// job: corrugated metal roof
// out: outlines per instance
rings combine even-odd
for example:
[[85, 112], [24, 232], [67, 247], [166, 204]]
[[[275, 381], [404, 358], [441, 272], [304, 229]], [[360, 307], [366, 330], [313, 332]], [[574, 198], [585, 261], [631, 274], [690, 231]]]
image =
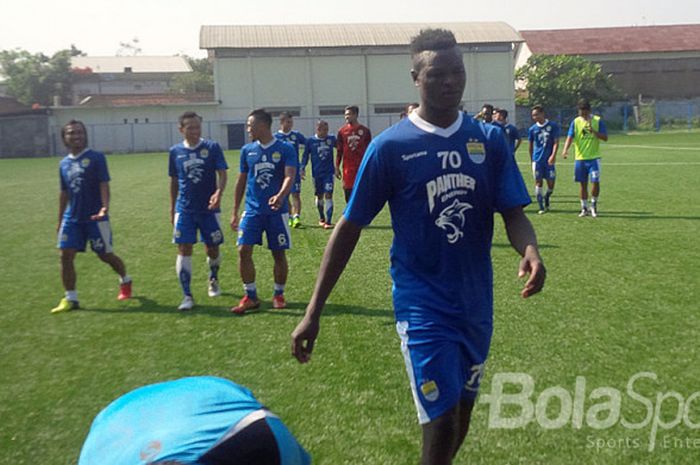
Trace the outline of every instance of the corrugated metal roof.
[[185, 58], [181, 56], [109, 56], [105, 57], [93, 56], [78, 56], [71, 59], [71, 64], [73, 68], [91, 68], [94, 73], [124, 73], [125, 68], [131, 68], [131, 73], [176, 73], [191, 72], [192, 70]]
[[598, 28], [520, 31], [532, 53], [545, 54], [589, 55], [627, 53], [700, 51], [700, 24], [692, 25], [678, 25]]
[[94, 95], [84, 99], [78, 106], [85, 107], [109, 107], [132, 106], [136, 107], [147, 106], [172, 105], [178, 105], [198, 103], [209, 103], [214, 102], [214, 97], [213, 93], [196, 93], [192, 94], [130, 94], [108, 95]]
[[412, 37], [418, 34], [421, 29], [438, 27], [452, 30], [459, 44], [516, 43], [524, 41], [517, 31], [504, 22], [460, 22], [454, 23], [332, 24], [298, 25], [203, 25], [200, 30], [200, 48], [205, 49], [230, 48], [300, 48], [333, 47], [400, 46], [408, 45]]

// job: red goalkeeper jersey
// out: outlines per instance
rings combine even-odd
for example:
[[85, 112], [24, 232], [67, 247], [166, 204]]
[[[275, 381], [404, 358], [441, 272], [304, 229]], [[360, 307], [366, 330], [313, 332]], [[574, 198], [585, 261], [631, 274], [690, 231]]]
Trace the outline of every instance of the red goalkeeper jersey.
[[368, 128], [360, 124], [353, 126], [350, 124], [346, 124], [338, 131], [336, 144], [337, 152], [337, 165], [342, 163], [343, 183], [343, 189], [352, 189], [361, 161], [371, 140], [371, 134]]

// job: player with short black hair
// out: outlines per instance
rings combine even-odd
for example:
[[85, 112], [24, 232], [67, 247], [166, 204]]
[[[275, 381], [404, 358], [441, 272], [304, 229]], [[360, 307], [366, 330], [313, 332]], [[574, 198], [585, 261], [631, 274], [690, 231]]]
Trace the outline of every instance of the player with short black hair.
[[410, 115], [385, 131], [370, 144], [359, 171], [352, 196], [327, 245], [315, 287], [304, 317], [292, 334], [292, 353], [302, 363], [309, 361], [319, 330], [320, 316], [326, 301], [351, 256], [362, 232], [388, 201], [395, 239], [390, 251], [394, 308], [401, 345], [423, 434], [422, 465], [449, 465], [465, 438], [491, 340], [493, 316], [493, 284], [490, 254], [495, 211], [502, 215], [511, 244], [521, 256], [518, 272], [520, 276], [530, 275], [520, 295], [528, 297], [540, 291], [544, 285], [545, 269], [539, 254], [535, 234], [522, 208], [530, 201], [524, 183], [500, 128], [475, 121], [459, 110], [466, 80], [462, 53], [450, 31], [427, 30], [420, 33], [412, 43], [412, 77], [420, 95], [420, 107]]
[[316, 132], [314, 136], [308, 138], [303, 155], [300, 170], [304, 178], [306, 165], [311, 162], [312, 173], [316, 204], [319, 214], [319, 225], [326, 229], [332, 229], [334, 174], [333, 149], [336, 144], [335, 136], [328, 134], [329, 127], [327, 121], [319, 120], [316, 125]]
[[240, 465], [244, 464], [267, 465], [311, 465], [310, 457], [279, 417], [263, 406], [247, 388], [226, 379], [209, 376], [201, 376], [180, 379], [144, 386], [127, 393], [112, 402], [96, 416], [81, 450], [78, 465], [124, 465], [149, 464], [156, 465]]
[[85, 251], [87, 241], [100, 260], [108, 264], [120, 277], [120, 288], [118, 300], [130, 299], [132, 292], [131, 278], [127, 275], [126, 268], [120, 257], [112, 252], [112, 233], [108, 214], [110, 201], [109, 174], [105, 154], [88, 148], [88, 137], [86, 127], [82, 121], [71, 120], [61, 128], [62, 141], [70, 153], [60, 161], [59, 168], [60, 190], [58, 224], [56, 229], [58, 236], [58, 246], [60, 250], [61, 274], [65, 295], [51, 313], [60, 313], [80, 308], [76, 287], [76, 274], [74, 260], [77, 253]]
[[517, 127], [514, 125], [508, 122], [508, 111], [504, 109], [495, 109], [493, 117], [493, 124], [497, 124], [501, 127], [513, 153], [514, 156], [522, 141]]
[[345, 125], [340, 128], [336, 137], [336, 149], [337, 149], [335, 169], [335, 174], [337, 178], [342, 180], [342, 184], [346, 202], [349, 200], [360, 164], [366, 150], [372, 138], [370, 130], [358, 122], [359, 112], [359, 108], [354, 105], [350, 105], [345, 108], [344, 115]]
[[[556, 183], [556, 158], [559, 146], [560, 128], [557, 123], [546, 119], [544, 108], [540, 105], [536, 105], [532, 108], [531, 115], [534, 124], [528, 129], [529, 151], [535, 185], [535, 194], [539, 207], [538, 214], [543, 214], [550, 209], [550, 200]], [[543, 178], [547, 183], [547, 190], [545, 195], [542, 194]]]
[[[306, 137], [300, 132], [293, 129], [293, 117], [290, 112], [285, 111], [280, 113], [279, 119], [280, 127], [278, 131], [274, 133], [274, 137], [293, 146], [297, 154], [298, 159], [300, 147], [306, 145]], [[289, 208], [290, 212], [289, 225], [295, 228], [299, 228], [302, 226], [300, 217], [302, 204], [301, 199], [301, 184], [302, 182], [301, 173], [298, 171], [289, 195]]]
[[[568, 131], [563, 153], [563, 157], [567, 158], [569, 148], [573, 142], [575, 150], [575, 182], [580, 183], [580, 193], [581, 211], [578, 217], [583, 217], [589, 214], [593, 217], [598, 217], [598, 198], [600, 191], [600, 172], [601, 166], [600, 141], [606, 142], [608, 138], [606, 126], [600, 116], [592, 114], [590, 102], [585, 99], [580, 99], [577, 105], [579, 116], [572, 121]], [[592, 185], [590, 209], [588, 203], [588, 184], [589, 178]]]
[[197, 231], [205, 247], [209, 272], [208, 296], [217, 298], [221, 293], [218, 275], [221, 262], [220, 245], [225, 241], [220, 222], [220, 204], [227, 181], [227, 165], [222, 148], [217, 142], [202, 138], [201, 118], [197, 113], [189, 111], [182, 114], [178, 119], [178, 128], [183, 137], [183, 141], [171, 147], [169, 151], [170, 201], [170, 217], [173, 228], [173, 243], [177, 244], [176, 272], [183, 292], [183, 298], [177, 309], [185, 311], [192, 309], [195, 304], [191, 288], [193, 244], [197, 243]]
[[[288, 223], [288, 205], [287, 198], [295, 178], [298, 165], [298, 156], [291, 145], [273, 137], [271, 129], [271, 116], [263, 109], [256, 109], [249, 114], [246, 125], [251, 142], [241, 149], [240, 162], [240, 171], [234, 192], [234, 202], [230, 224], [231, 228], [238, 231], [239, 269], [245, 293], [238, 305], [231, 308], [231, 312], [240, 315], [260, 307], [255, 280], [256, 272], [253, 260], [253, 245], [262, 245], [262, 234], [266, 234], [268, 247], [271, 251], [274, 261], [274, 293], [272, 301], [273, 308], [279, 309], [285, 307], [284, 291], [288, 273], [288, 266], [285, 251], [291, 247], [291, 236]], [[240, 207], [245, 197], [245, 208], [243, 215], [239, 217]]]

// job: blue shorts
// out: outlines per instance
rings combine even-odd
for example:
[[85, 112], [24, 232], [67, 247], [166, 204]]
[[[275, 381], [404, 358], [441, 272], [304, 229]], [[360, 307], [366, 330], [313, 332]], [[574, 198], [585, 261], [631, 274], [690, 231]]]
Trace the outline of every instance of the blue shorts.
[[396, 328], [401, 340], [401, 347], [420, 424], [429, 423], [442, 415], [459, 403], [461, 399], [474, 400], [477, 395], [483, 374], [491, 336], [491, 328], [474, 329], [465, 331], [453, 328], [438, 330], [436, 324], [433, 328], [413, 326], [407, 321], [397, 321]]
[[207, 212], [205, 213], [176, 213], [174, 220], [173, 243], [182, 244], [192, 244], [197, 243], [197, 229], [200, 233], [200, 240], [210, 246], [218, 246], [224, 242], [223, 233], [220, 226], [220, 213], [216, 212]]
[[293, 183], [291, 188], [290, 193], [300, 193], [301, 191], [301, 176], [299, 171], [298, 169]]
[[249, 215], [244, 212], [238, 228], [238, 245], [262, 245], [262, 235], [265, 231], [269, 250], [284, 250], [291, 248], [291, 236], [288, 224], [289, 217], [288, 213], [267, 215]]
[[575, 167], [574, 178], [575, 182], [587, 182], [590, 175], [590, 181], [594, 183], [598, 183], [600, 178], [600, 158], [589, 160], [575, 160]]
[[556, 170], [555, 165], [549, 165], [546, 159], [538, 161], [532, 161], [532, 167], [533, 175], [536, 181], [539, 181], [543, 179], [554, 181], [556, 178]]
[[327, 175], [319, 176], [313, 178], [315, 193], [316, 196], [326, 193], [332, 193], [334, 186], [334, 174], [329, 174]]
[[97, 254], [112, 253], [112, 234], [109, 220], [77, 222], [67, 221], [64, 219], [59, 230], [57, 247], [60, 249], [75, 249], [80, 252], [84, 252], [86, 248], [86, 243], [89, 241], [92, 250]]

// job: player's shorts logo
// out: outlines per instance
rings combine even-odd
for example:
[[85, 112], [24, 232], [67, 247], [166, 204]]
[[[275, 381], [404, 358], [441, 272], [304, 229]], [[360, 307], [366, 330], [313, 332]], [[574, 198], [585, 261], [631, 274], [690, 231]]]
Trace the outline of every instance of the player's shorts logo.
[[466, 148], [471, 161], [477, 164], [481, 164], [485, 161], [486, 155], [485, 145], [481, 142], [472, 141], [466, 144]]
[[436, 225], [447, 232], [447, 239], [450, 244], [457, 242], [465, 234], [462, 232], [465, 222], [465, 216], [464, 212], [473, 208], [469, 203], [461, 202], [456, 198], [453, 203], [441, 211], [439, 216], [435, 221]]
[[421, 391], [426, 400], [432, 402], [436, 401], [439, 397], [440, 394], [439, 389], [435, 381], [429, 380], [422, 384], [420, 388]]
[[278, 163], [281, 159], [281, 153], [277, 152], [274, 152], [271, 157], [272, 157], [273, 162]]

